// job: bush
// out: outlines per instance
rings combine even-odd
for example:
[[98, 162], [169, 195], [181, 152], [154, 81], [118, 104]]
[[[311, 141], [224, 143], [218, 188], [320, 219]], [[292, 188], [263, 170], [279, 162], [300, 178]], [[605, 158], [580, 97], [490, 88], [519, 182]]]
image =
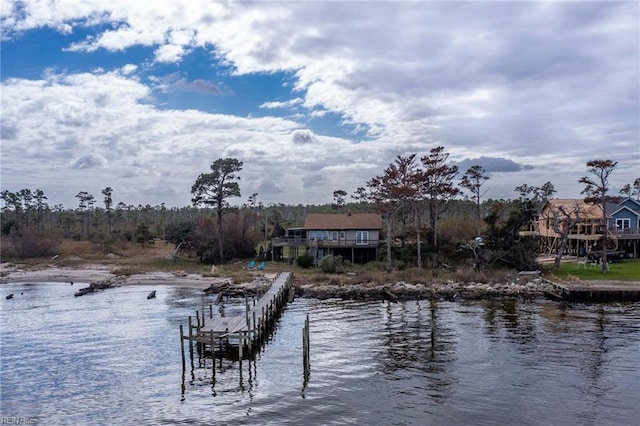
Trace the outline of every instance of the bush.
[[328, 255], [321, 259], [319, 266], [321, 270], [325, 273], [329, 273], [344, 272], [343, 261], [342, 256], [338, 256]]
[[24, 230], [21, 234], [12, 233], [7, 239], [8, 245], [10, 247], [3, 247], [4, 256], [13, 255], [22, 259], [49, 257], [56, 254], [59, 246], [59, 242], [47, 237], [37, 235], [28, 230]]
[[305, 253], [305, 254], [298, 257], [297, 260], [297, 264], [302, 268], [307, 269], [311, 267], [314, 263], [314, 258], [311, 254], [307, 253]]

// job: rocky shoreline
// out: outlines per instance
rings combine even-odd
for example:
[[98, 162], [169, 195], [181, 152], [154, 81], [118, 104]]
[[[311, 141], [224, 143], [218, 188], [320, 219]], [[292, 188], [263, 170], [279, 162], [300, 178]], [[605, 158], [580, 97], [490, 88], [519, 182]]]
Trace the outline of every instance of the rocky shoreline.
[[[460, 283], [448, 281], [443, 283], [423, 284], [416, 284], [401, 282], [383, 285], [370, 283], [363, 284], [337, 285], [326, 282], [320, 282], [310, 283], [294, 276], [292, 282], [296, 296], [323, 299], [339, 298], [343, 299], [366, 300], [384, 299], [393, 301], [400, 300], [448, 300], [511, 299], [533, 300], [539, 298], [549, 297], [551, 290], [543, 280], [537, 278], [520, 283], [489, 284], [479, 283]], [[265, 291], [270, 285], [271, 279], [258, 278], [253, 283], [233, 284], [226, 282], [213, 283], [204, 291], [211, 293], [222, 293], [229, 296], [258, 295]]]
[[[526, 279], [503, 283], [467, 283], [448, 281], [438, 283], [418, 284], [399, 282], [386, 284], [366, 283], [343, 285], [332, 283], [329, 277], [326, 282], [310, 282], [294, 275], [293, 284], [297, 296], [323, 299], [334, 298], [367, 300], [372, 299], [405, 300], [428, 299], [457, 300], [514, 298], [528, 300], [546, 297], [550, 289], [544, 281], [538, 278]], [[223, 293], [228, 296], [257, 295], [266, 291], [276, 274], [259, 274], [251, 282], [233, 284], [229, 278], [204, 277], [199, 274], [190, 274], [179, 272], [152, 272], [125, 276], [112, 274], [107, 268], [96, 265], [86, 266], [82, 269], [53, 267], [43, 269], [31, 270], [3, 262], [1, 266], [0, 284], [12, 282], [71, 282], [82, 286], [86, 292], [117, 286], [130, 285], [171, 285], [195, 288], [211, 293]]]

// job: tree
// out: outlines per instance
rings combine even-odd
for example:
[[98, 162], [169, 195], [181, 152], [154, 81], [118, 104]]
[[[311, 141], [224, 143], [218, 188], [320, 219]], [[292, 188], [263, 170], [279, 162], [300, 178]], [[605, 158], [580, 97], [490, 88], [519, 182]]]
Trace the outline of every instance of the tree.
[[[0, 194], [0, 198], [4, 201], [5, 205], [2, 209], [2, 215], [0, 216], [2, 220], [2, 232], [4, 235], [8, 235], [12, 228], [19, 232], [20, 224], [20, 217], [22, 208], [22, 204], [18, 193], [15, 193], [4, 189]], [[11, 212], [14, 218], [10, 218], [9, 212]]]
[[42, 231], [43, 223], [42, 225], [43, 220], [42, 215], [43, 217], [43, 211], [47, 209], [48, 207], [47, 203], [43, 200], [48, 200], [44, 193], [41, 189], [36, 189], [33, 194], [35, 199], [36, 205], [35, 203], [36, 208], [37, 218], [37, 234], [40, 235]]
[[138, 226], [135, 232], [134, 237], [135, 241], [141, 245], [141, 246], [145, 246], [147, 244], [152, 244], [154, 238], [147, 225], [141, 222]]
[[347, 194], [347, 192], [341, 189], [340, 189], [333, 191], [333, 196], [334, 202], [331, 206], [335, 209], [338, 210], [342, 209], [345, 205], [345, 198]]
[[426, 198], [429, 211], [429, 215], [432, 232], [432, 241], [434, 248], [437, 248], [437, 230], [438, 216], [446, 210], [449, 201], [453, 199], [459, 194], [460, 190], [454, 186], [453, 180], [458, 173], [458, 167], [454, 165], [448, 165], [447, 162], [449, 155], [441, 145], [430, 150], [430, 154], [421, 158], [421, 161], [424, 167], [420, 174], [421, 185], [420, 191]]
[[586, 186], [581, 193], [585, 195], [584, 202], [598, 206], [602, 209], [603, 237], [601, 264], [603, 274], [608, 271], [607, 245], [608, 241], [607, 210], [607, 203], [613, 201], [615, 198], [608, 195], [609, 189], [609, 177], [616, 167], [617, 162], [610, 160], [592, 160], [587, 162], [588, 171], [594, 176], [587, 176], [583, 177], [578, 181]]
[[630, 198], [635, 196], [637, 200], [640, 200], [640, 177], [639, 177], [634, 180], [634, 181], [633, 185], [632, 185], [628, 183], [626, 184], [620, 189], [619, 194]]
[[222, 220], [225, 213], [230, 207], [228, 202], [228, 198], [241, 196], [238, 180], [241, 178], [236, 174], [242, 170], [243, 162], [233, 158], [225, 158], [214, 161], [210, 167], [212, 172], [200, 174], [192, 187], [191, 192], [194, 196], [192, 202], [194, 206], [204, 205], [211, 206], [215, 209], [217, 217], [217, 235], [219, 255], [219, 261], [222, 262], [224, 258], [223, 235], [223, 225]]
[[[81, 191], [75, 196], [79, 201], [79, 209], [81, 216], [82, 231], [82, 235], [84, 235], [85, 223], [87, 222], [87, 218], [86, 209], [91, 206], [92, 206], [95, 201], [94, 196], [85, 191]], [[88, 234], [88, 228], [87, 231]]]
[[486, 180], [491, 179], [486, 175], [486, 171], [481, 165], [474, 165], [469, 168], [462, 177], [460, 184], [463, 188], [467, 189], [471, 194], [470, 198], [474, 200], [476, 204], [476, 217], [480, 222], [481, 216], [480, 208], [481, 204], [481, 198], [487, 191], [482, 191], [482, 187]]
[[364, 187], [358, 187], [351, 196], [352, 199], [361, 204], [365, 204], [369, 201], [367, 189]]
[[31, 190], [26, 188], [20, 190], [18, 194], [22, 202], [23, 209], [25, 213], [24, 215], [26, 220], [25, 221], [25, 226], [29, 228], [29, 223], [31, 211], [33, 207], [32, 200], [33, 202], [33, 194]]
[[406, 157], [397, 156], [394, 162], [385, 169], [383, 174], [370, 179], [367, 183], [368, 191], [367, 193], [360, 191], [359, 195], [364, 197], [374, 203], [376, 209], [381, 216], [387, 230], [386, 237], [386, 268], [389, 273], [392, 269], [392, 264], [391, 251], [393, 234], [392, 227], [394, 217], [403, 207], [409, 200], [415, 200], [417, 193], [417, 177], [415, 160], [416, 154], [412, 154]]
[[113, 203], [112, 194], [113, 190], [111, 187], [107, 187], [102, 190], [102, 194], [104, 195], [104, 204], [108, 222], [109, 234], [112, 235], [112, 209]]

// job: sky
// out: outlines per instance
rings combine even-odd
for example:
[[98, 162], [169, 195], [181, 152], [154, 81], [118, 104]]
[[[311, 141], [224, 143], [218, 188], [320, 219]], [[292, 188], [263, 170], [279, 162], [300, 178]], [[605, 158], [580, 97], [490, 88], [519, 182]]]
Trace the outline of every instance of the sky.
[[77, 193], [87, 191], [102, 205], [102, 189], [112, 187], [114, 204], [190, 206], [194, 181], [217, 159], [231, 157], [243, 161], [240, 184], [242, 197], [230, 201], [242, 205], [254, 192], [262, 204], [320, 204], [332, 202], [335, 189], [353, 193], [400, 155], [427, 155], [435, 146], [443, 146], [462, 171], [477, 163], [488, 171], [485, 198], [515, 198], [514, 187], [526, 183], [537, 187], [551, 180], [561, 198], [580, 198], [588, 160], [609, 159], [619, 162], [609, 181], [612, 194], [640, 175], [640, 2], [517, 1], [318, 1], [50, 0], [1, 0], [1, 163], [0, 186], [2, 190], [43, 189], [50, 205], [78, 206]]

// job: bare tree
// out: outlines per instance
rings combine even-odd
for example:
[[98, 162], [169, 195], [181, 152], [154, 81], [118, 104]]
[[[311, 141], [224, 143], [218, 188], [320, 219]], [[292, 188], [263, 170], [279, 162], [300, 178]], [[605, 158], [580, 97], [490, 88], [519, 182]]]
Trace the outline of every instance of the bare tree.
[[391, 250], [393, 238], [393, 220], [396, 215], [410, 200], [414, 200], [417, 194], [417, 177], [415, 160], [416, 154], [412, 154], [406, 157], [399, 156], [385, 169], [383, 174], [370, 179], [367, 183], [369, 193], [359, 192], [375, 205], [376, 209], [380, 214], [386, 227], [386, 249], [387, 253], [386, 266], [387, 271], [391, 271], [393, 267], [392, 265]]
[[575, 203], [574, 205], [570, 206], [559, 205], [554, 207], [550, 207], [546, 215], [551, 224], [552, 228], [560, 237], [560, 243], [557, 249], [554, 261], [554, 267], [558, 268], [560, 265], [561, 259], [566, 250], [569, 234], [574, 226], [583, 222], [583, 210], [581, 204]]
[[609, 189], [609, 177], [618, 163], [611, 160], [592, 160], [587, 163], [588, 170], [593, 176], [585, 176], [578, 181], [586, 186], [581, 193], [585, 195], [584, 201], [589, 204], [598, 205], [602, 211], [603, 233], [602, 255], [601, 259], [602, 271], [604, 273], [608, 271], [607, 245], [608, 244], [607, 207], [607, 203], [614, 199], [608, 195]]
[[211, 165], [211, 173], [204, 173], [199, 175], [192, 187], [191, 192], [194, 196], [192, 199], [193, 206], [197, 206], [202, 204], [214, 207], [217, 215], [217, 229], [219, 257], [219, 261], [222, 262], [224, 258], [223, 235], [223, 226], [222, 219], [224, 214], [229, 208], [228, 198], [241, 196], [238, 181], [241, 178], [236, 174], [242, 170], [243, 163], [235, 158], [226, 158], [214, 161]]

